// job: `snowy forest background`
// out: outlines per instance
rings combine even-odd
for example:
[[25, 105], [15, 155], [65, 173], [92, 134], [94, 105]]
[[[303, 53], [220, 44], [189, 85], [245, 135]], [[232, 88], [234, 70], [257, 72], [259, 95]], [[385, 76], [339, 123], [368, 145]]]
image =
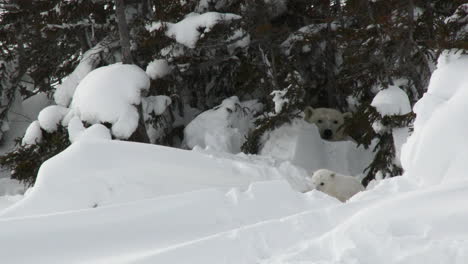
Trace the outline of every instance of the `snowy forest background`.
[[[3, 263], [110, 263], [258, 263], [267, 264], [300, 263], [465, 264], [468, 257], [468, 177], [468, 114], [468, 3], [464, 0], [165, 0], [37, 0], [0, 0], [0, 258]], [[351, 117], [345, 120], [346, 140], [330, 141], [321, 138], [316, 126], [303, 120], [308, 106], [334, 108]], [[323, 167], [359, 185], [359, 192], [343, 202], [320, 190], [311, 175]]]
[[[139, 116], [129, 133], [114, 131], [115, 119], [80, 117], [84, 128], [99, 122], [111, 129], [113, 138], [184, 148], [211, 144], [205, 139], [197, 141], [195, 134], [204, 131], [184, 129], [199, 114], [210, 109], [227, 108], [226, 121], [220, 125], [236, 129], [220, 131], [228, 138], [212, 144], [224, 151], [234, 153], [258, 153], [263, 145], [262, 137], [284, 124], [300, 116], [305, 106], [328, 107], [352, 113], [352, 118], [346, 120], [345, 130], [357, 144], [374, 150], [373, 159], [364, 172], [366, 184], [377, 176], [384, 177], [402, 174], [401, 164], [395, 159], [396, 149], [393, 132], [399, 128], [411, 128], [415, 115], [411, 112], [393, 112], [386, 115], [371, 105], [377, 93], [390, 87], [398, 87], [406, 93], [412, 106], [425, 92], [438, 55], [445, 49], [468, 49], [465, 29], [467, 22], [467, 9], [462, 0], [405, 1], [331, 0], [257, 0], [183, 1], [163, 0], [30, 1], [12, 0], [0, 2], [0, 66], [0, 118], [2, 134], [11, 133], [12, 117], [18, 104], [33, 100], [40, 106], [55, 105], [42, 111], [37, 122], [34, 116], [20, 122], [32, 122], [25, 137], [11, 150], [0, 159], [0, 163], [11, 171], [11, 177], [32, 185], [42, 162], [68, 147], [71, 139], [68, 117], [75, 89], [81, 80], [94, 69], [120, 62], [134, 64], [145, 70], [151, 79], [150, 87], [135, 98]], [[116, 96], [110, 91], [100, 95], [114, 102]], [[3, 138], [3, 145], [11, 146], [12, 137]], [[22, 130], [15, 136], [22, 136]]]

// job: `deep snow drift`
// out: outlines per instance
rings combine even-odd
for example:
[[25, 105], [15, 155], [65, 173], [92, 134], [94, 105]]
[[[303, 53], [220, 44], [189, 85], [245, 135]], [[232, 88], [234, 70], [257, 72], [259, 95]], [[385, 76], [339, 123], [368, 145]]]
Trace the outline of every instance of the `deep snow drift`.
[[[198, 148], [188, 151], [141, 144], [104, 140], [79, 139], [68, 149], [45, 163], [40, 171], [37, 185], [26, 194], [26, 198], [0, 213], [0, 259], [6, 263], [63, 263], [64, 259], [71, 263], [315, 263], [325, 264], [348, 263], [418, 264], [445, 263], [464, 264], [468, 258], [467, 221], [468, 179], [464, 176], [468, 170], [468, 148], [464, 140], [468, 127], [464, 113], [468, 96], [468, 80], [465, 73], [468, 66], [468, 56], [446, 52], [441, 56], [437, 69], [431, 79], [429, 90], [416, 106], [417, 117], [414, 132], [402, 149], [402, 164], [406, 171], [404, 176], [383, 180], [371, 189], [357, 194], [344, 204], [320, 192], [312, 191], [305, 194], [297, 191], [307, 186], [307, 172], [290, 162], [266, 157], [224, 153]], [[270, 143], [270, 153], [274, 153], [274, 141], [284, 136], [295, 144], [283, 157], [293, 157], [303, 142], [298, 135], [298, 126], [280, 128], [277, 138], [273, 133], [264, 141], [264, 151]]]

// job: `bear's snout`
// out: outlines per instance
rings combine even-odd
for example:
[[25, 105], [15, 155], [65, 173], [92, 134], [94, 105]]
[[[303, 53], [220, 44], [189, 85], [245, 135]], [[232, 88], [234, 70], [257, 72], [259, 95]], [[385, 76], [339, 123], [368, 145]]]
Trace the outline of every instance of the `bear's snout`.
[[323, 138], [326, 139], [331, 139], [333, 135], [333, 134], [332, 130], [328, 129], [325, 129], [323, 132]]

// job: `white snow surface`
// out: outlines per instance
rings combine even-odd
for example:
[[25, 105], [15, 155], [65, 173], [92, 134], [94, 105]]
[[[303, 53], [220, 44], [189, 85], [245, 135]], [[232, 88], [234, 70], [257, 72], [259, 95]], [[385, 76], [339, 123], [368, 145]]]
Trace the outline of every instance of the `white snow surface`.
[[220, 152], [239, 153], [241, 147], [244, 142], [249, 130], [253, 128], [253, 115], [262, 109], [263, 105], [254, 100], [242, 102], [235, 96], [223, 100], [219, 106], [204, 112], [199, 115], [187, 125], [184, 131], [186, 145], [190, 148], [197, 146], [204, 148], [209, 148]]
[[287, 160], [307, 170], [311, 176], [314, 171], [319, 169], [326, 168], [345, 175], [357, 176], [362, 177], [363, 170], [371, 163], [373, 156], [371, 145], [368, 150], [361, 146], [357, 147], [356, 143], [349, 141], [344, 141], [332, 142], [321, 139], [317, 127], [301, 119], [296, 119], [289, 124], [285, 124], [273, 131], [265, 134], [262, 138], [262, 145], [260, 151], [260, 155], [269, 156], [279, 160]]
[[[4, 217], [50, 214], [64, 211], [85, 209], [135, 201], [205, 189], [217, 189], [226, 191], [234, 187], [245, 190], [251, 182], [292, 179], [292, 184], [299, 189], [305, 190], [306, 178], [306, 172], [299, 169], [291, 169], [292, 165], [288, 162], [276, 163], [267, 158], [249, 159], [242, 155], [237, 157], [227, 156], [216, 157], [208, 152], [195, 152], [153, 145], [104, 140], [78, 140], [63, 152], [45, 162], [40, 169], [34, 188], [27, 194], [22, 202], [0, 214]], [[295, 171], [297, 176], [285, 174], [290, 171]]]
[[151, 79], [155, 80], [161, 78], [169, 74], [172, 70], [171, 66], [168, 63], [165, 59], [155, 59], [155, 60], [151, 62], [147, 65], [146, 72]]
[[402, 164], [407, 176], [417, 179], [423, 185], [431, 185], [466, 179], [466, 171], [468, 171], [468, 142], [466, 138], [468, 131], [468, 115], [466, 115], [468, 92], [468, 56], [454, 51], [446, 51], [439, 57], [436, 71], [432, 74], [428, 90], [415, 106], [414, 111], [417, 115], [414, 125], [414, 132], [403, 147], [402, 154]]
[[50, 133], [55, 132], [58, 128], [58, 124], [60, 124], [63, 118], [68, 114], [69, 108], [64, 107], [59, 105], [52, 105], [47, 107], [42, 110], [41, 111], [38, 116], [38, 120], [41, 127], [41, 128]]
[[41, 127], [39, 123], [39, 121], [35, 121], [31, 123], [26, 130], [22, 140], [22, 145], [32, 145], [38, 143], [40, 143], [42, 140], [42, 132]]
[[378, 92], [372, 101], [371, 105], [376, 108], [379, 113], [383, 116], [396, 115], [404, 115], [411, 112], [411, 108], [409, 99], [406, 93], [400, 88], [396, 86], [389, 86], [389, 87]]
[[[154, 22], [150, 25], [146, 27], [148, 31], [152, 32], [152, 31], [161, 29], [163, 26], [167, 27], [166, 31], [166, 35], [189, 48], [195, 48], [196, 44], [200, 38], [202, 38], [204, 34], [209, 32], [216, 24], [223, 22], [231, 22], [229, 21], [240, 19], [241, 17], [235, 14], [212, 12], [207, 12], [202, 14], [194, 13], [190, 13], [182, 20], [176, 23], [163, 22]], [[198, 31], [203, 28], [202, 32]]]
[[[468, 56], [446, 51], [439, 59], [438, 67], [431, 79], [429, 89], [414, 109], [417, 114], [414, 131], [403, 150], [404, 176], [381, 180], [374, 186], [343, 203], [315, 190], [305, 193], [297, 192], [307, 184], [306, 171], [288, 162], [266, 157], [240, 154], [236, 155], [195, 148], [194, 152], [151, 145], [116, 141], [77, 141], [66, 150], [48, 161], [41, 167], [37, 184], [25, 194], [25, 198], [0, 212], [0, 258], [3, 263], [88, 263], [260, 263], [264, 264], [281, 263], [349, 264], [362, 263], [401, 264], [465, 264], [468, 257], [468, 208], [466, 204], [468, 197], [468, 147], [465, 139], [468, 127], [465, 112], [468, 95]], [[307, 129], [310, 137], [286, 136], [297, 147], [319, 135], [312, 129]], [[303, 154], [312, 162], [319, 157], [315, 150], [306, 145]], [[298, 124], [285, 127], [278, 129], [284, 137], [287, 131], [298, 133]], [[18, 198], [13, 195], [0, 197], [0, 208]], [[336, 155], [336, 164], [343, 161]], [[272, 133], [266, 144], [274, 138]]]
[[119, 139], [127, 139], [137, 129], [139, 115], [135, 105], [139, 105], [141, 101], [141, 91], [149, 89], [150, 84], [150, 80], [146, 73], [142, 69], [135, 65], [114, 64], [99, 68], [89, 73], [80, 83], [76, 89], [71, 105], [74, 112], [81, 120], [92, 124], [108, 122], [112, 124], [112, 134]]
[[100, 54], [106, 47], [105, 45], [99, 44], [87, 51], [83, 54], [79, 64], [75, 69], [61, 84], [57, 85], [56, 90], [54, 94], [54, 99], [57, 104], [66, 107], [68, 107], [71, 101], [76, 88], [83, 78], [96, 67], [99, 63], [101, 59]]

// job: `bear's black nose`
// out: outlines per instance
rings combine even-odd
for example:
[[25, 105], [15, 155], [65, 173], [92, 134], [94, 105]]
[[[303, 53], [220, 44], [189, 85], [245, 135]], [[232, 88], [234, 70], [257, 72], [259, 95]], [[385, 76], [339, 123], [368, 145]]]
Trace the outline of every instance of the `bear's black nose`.
[[329, 139], [331, 138], [333, 134], [331, 130], [329, 129], [325, 129], [323, 132], [323, 138], [325, 139]]

